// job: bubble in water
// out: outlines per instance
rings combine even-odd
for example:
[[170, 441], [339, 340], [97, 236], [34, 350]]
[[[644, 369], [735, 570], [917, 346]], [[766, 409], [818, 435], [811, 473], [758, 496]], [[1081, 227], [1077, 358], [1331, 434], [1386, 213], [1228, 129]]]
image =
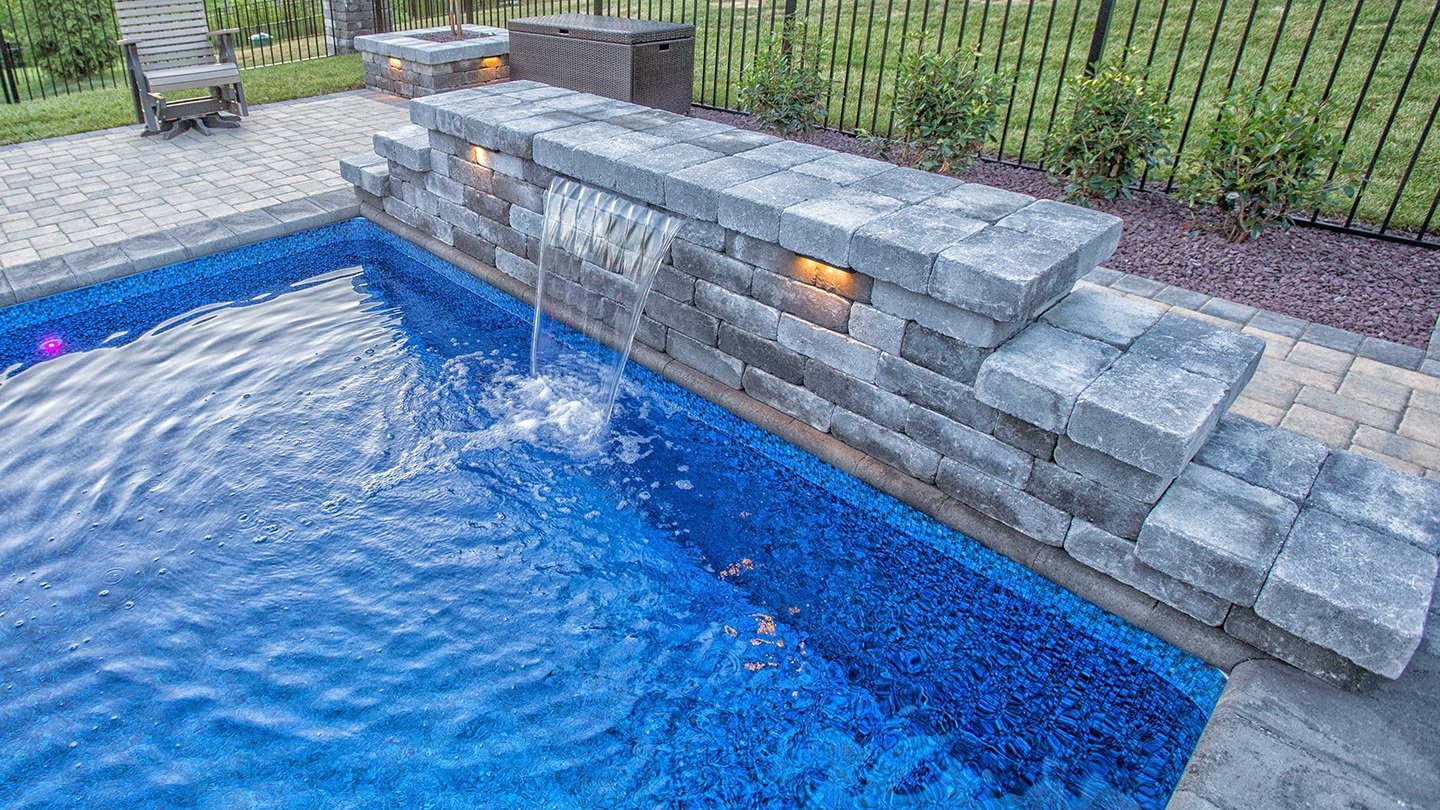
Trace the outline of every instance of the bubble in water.
[[99, 596], [104, 597], [110, 595], [110, 590], [106, 589], [102, 589], [99, 593]]
[[675, 482], [675, 486], [679, 489], [687, 491], [693, 489], [694, 487], [693, 483], [687, 479], [680, 479]]

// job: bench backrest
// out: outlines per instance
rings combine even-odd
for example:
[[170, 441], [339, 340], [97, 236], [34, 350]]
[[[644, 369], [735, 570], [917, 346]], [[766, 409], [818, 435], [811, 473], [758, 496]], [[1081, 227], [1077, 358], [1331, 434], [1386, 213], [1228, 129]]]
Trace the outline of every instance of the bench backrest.
[[216, 63], [215, 49], [208, 36], [209, 27], [204, 0], [115, 0], [119, 29], [124, 38], [136, 41], [142, 66], [148, 68], [180, 67]]

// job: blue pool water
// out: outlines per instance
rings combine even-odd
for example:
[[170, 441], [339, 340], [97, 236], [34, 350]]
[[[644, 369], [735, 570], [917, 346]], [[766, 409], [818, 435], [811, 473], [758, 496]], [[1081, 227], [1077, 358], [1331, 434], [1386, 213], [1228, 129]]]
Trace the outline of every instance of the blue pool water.
[[354, 221], [0, 311], [0, 806], [15, 807], [619, 807], [1163, 807], [1223, 683], [1221, 674], [646, 371], [632, 366], [603, 452], [572, 453], [554, 416], [523, 412], [529, 309], [367, 223]]

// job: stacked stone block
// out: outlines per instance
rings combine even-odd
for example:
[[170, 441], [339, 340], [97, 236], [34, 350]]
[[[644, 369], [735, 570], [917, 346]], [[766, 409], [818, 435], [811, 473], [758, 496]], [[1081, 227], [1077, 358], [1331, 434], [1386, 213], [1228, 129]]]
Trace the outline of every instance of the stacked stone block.
[[[364, 202], [531, 285], [536, 281], [545, 187], [557, 175], [609, 189], [686, 220], [645, 306], [638, 341], [859, 450], [989, 516], [1167, 604], [1319, 674], [1346, 681], [1362, 668], [1394, 677], [1419, 643], [1434, 581], [1440, 487], [1316, 446], [1296, 435], [1223, 415], [1255, 370], [1264, 345], [1253, 338], [1094, 291], [1072, 291], [1074, 282], [1115, 249], [1120, 223], [1107, 215], [637, 106], [524, 81], [421, 98], [412, 104], [412, 127], [376, 136], [376, 153], [343, 166]], [[604, 271], [575, 257], [554, 265], [561, 296], [588, 318], [614, 313], [615, 286]], [[1384, 595], [1388, 601], [1358, 603], [1357, 593]], [[1346, 566], [1325, 562], [1340, 551], [1349, 554]], [[1406, 511], [1400, 502], [1429, 504]]]
[[353, 48], [361, 52], [365, 86], [374, 89], [408, 98], [422, 97], [464, 88], [484, 85], [508, 79], [508, 33], [502, 29], [468, 25], [463, 30], [481, 37], [450, 42], [435, 42], [418, 38], [418, 35], [449, 33], [448, 27], [362, 36], [354, 37]]
[[376, 29], [376, 0], [324, 0], [322, 10], [325, 34], [328, 52], [333, 55], [341, 55], [355, 52], [355, 40], [359, 37], [374, 33]]

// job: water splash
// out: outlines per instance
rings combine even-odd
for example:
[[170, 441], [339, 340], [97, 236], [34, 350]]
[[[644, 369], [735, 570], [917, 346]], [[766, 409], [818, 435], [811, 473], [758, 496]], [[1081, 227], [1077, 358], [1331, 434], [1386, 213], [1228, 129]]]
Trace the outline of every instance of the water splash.
[[[578, 427], [586, 439], [596, 442], [606, 431], [643, 308], [658, 269], [680, 227], [682, 221], [620, 197], [562, 178], [555, 178], [547, 192], [535, 302], [530, 361], [534, 385], [517, 389], [523, 404], [538, 410], [539, 425]], [[581, 348], [574, 336], [576, 330], [607, 348], [599, 350]]]

